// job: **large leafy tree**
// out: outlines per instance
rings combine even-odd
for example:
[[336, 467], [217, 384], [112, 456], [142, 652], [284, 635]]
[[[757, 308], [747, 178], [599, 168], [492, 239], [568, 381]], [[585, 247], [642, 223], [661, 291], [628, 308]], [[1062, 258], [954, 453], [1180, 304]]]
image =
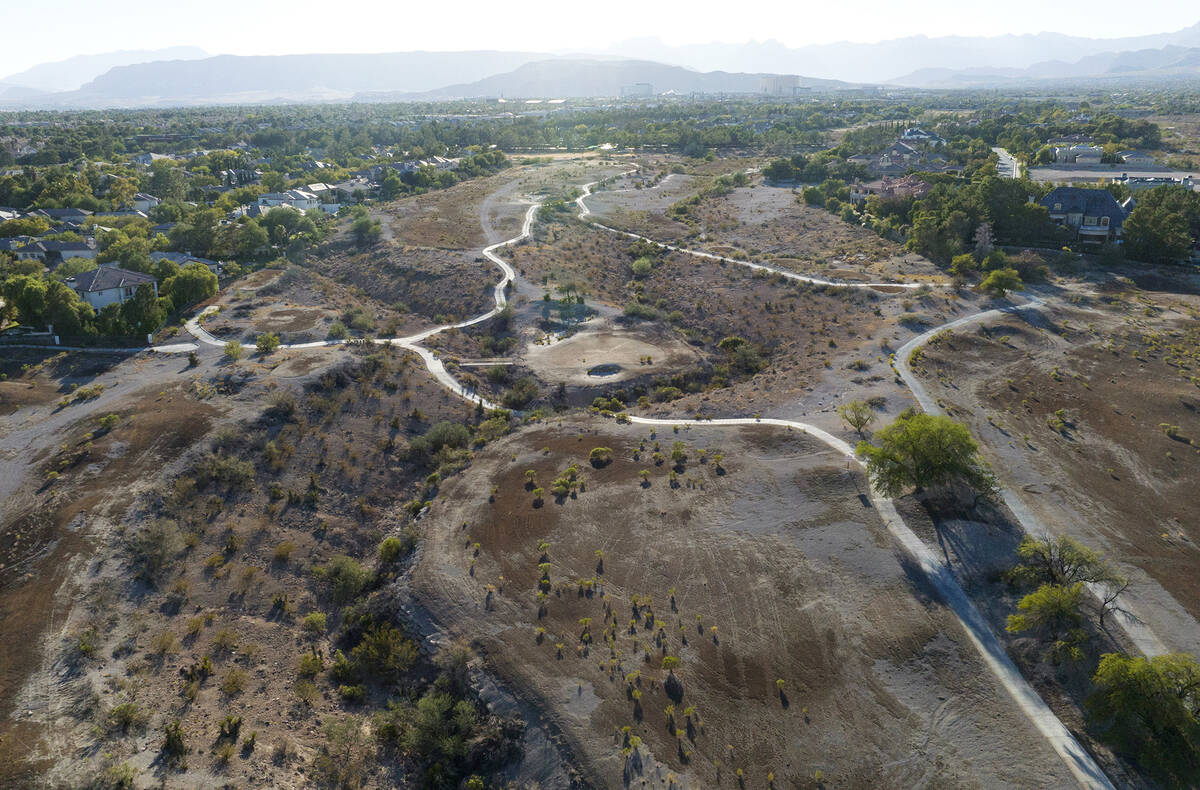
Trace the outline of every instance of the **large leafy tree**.
[[1088, 720], [1100, 733], [1102, 738], [1120, 752], [1132, 757], [1168, 787], [1194, 787], [1200, 784], [1200, 665], [1192, 655], [1173, 654], [1150, 657], [1132, 657], [1114, 653], [1104, 655], [1093, 678], [1096, 690], [1087, 701]]
[[164, 280], [162, 288], [163, 294], [170, 299], [175, 309], [179, 310], [215, 295], [218, 289], [218, 279], [205, 264], [192, 263], [180, 270], [178, 274]]
[[978, 446], [964, 426], [946, 417], [908, 412], [875, 434], [878, 445], [865, 441], [858, 443], [857, 452], [864, 457], [868, 472], [875, 487], [888, 497], [898, 497], [910, 489], [948, 488], [957, 485], [966, 485], [978, 495], [988, 497], [995, 493], [996, 485], [993, 475], [978, 455]]
[[1162, 206], [1138, 205], [1124, 222], [1123, 231], [1127, 253], [1133, 259], [1151, 262], [1168, 262], [1183, 259], [1187, 255], [1192, 243], [1187, 220], [1183, 213]]

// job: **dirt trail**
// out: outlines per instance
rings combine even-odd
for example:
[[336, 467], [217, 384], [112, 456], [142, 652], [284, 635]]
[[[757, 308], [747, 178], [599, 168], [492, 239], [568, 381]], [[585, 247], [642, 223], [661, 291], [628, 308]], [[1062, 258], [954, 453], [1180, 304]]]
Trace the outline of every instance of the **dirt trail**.
[[[1113, 786], [1099, 767], [1015, 667], [990, 629], [966, 596], [950, 569], [939, 563], [929, 548], [908, 529], [890, 501], [876, 496], [877, 505], [885, 516], [892, 534], [923, 570], [954, 612], [993, 674], [1060, 755], [1084, 788], [1109, 788]], [[517, 278], [513, 268], [495, 253], [501, 248], [519, 242], [529, 235], [539, 204], [535, 203], [529, 208], [520, 234], [512, 239], [492, 243], [481, 252], [500, 269], [504, 277], [495, 286], [495, 308], [468, 321], [430, 329], [413, 336], [374, 341], [399, 345], [420, 355], [437, 380], [458, 396], [493, 409], [495, 405], [460, 384], [447, 370], [435, 353], [419, 345], [423, 340], [453, 327], [461, 328], [482, 322], [496, 314], [506, 303], [506, 287]], [[914, 283], [845, 283], [823, 280], [744, 261], [689, 250], [645, 239], [666, 249], [778, 273], [791, 279], [842, 287], [919, 287]], [[783, 420], [736, 419], [703, 421], [707, 425], [747, 425], [764, 424], [806, 431], [852, 459], [855, 453], [844, 442], [814, 426]], [[583, 185], [584, 194], [576, 200], [582, 219], [589, 214], [585, 201], [596, 181]], [[643, 424], [670, 425], [694, 422], [689, 420], [657, 420], [634, 417], [632, 421]], [[323, 341], [284, 347], [300, 349], [336, 345], [340, 341]], [[984, 318], [992, 311], [958, 319], [945, 326], [954, 326]], [[905, 345], [910, 351], [916, 340], [926, 339], [945, 327], [938, 327]], [[644, 237], [592, 223], [606, 230], [634, 238]]]

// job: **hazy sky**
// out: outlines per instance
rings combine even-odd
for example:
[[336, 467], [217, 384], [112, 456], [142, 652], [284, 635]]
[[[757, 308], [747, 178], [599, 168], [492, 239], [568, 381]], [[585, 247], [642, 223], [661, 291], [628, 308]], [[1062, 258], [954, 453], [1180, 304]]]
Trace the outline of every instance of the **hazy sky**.
[[1096, 37], [1116, 37], [1173, 31], [1200, 21], [1196, 0], [1156, 0], [1133, 6], [1126, 0], [1094, 0], [1078, 7], [1027, 0], [986, 3], [975, 0], [930, 0], [917, 4], [883, 0], [858, 0], [852, 3], [766, 0], [741, 0], [735, 3], [706, 0], [607, 0], [601, 3], [531, 0], [510, 3], [470, 0], [439, 4], [384, 0], [271, 0], [139, 3], [128, 0], [0, 0], [0, 28], [7, 32], [0, 47], [0, 77], [39, 63], [122, 49], [154, 49], [179, 45], [194, 45], [214, 54], [280, 54], [322, 52], [379, 52], [413, 50], [497, 49], [551, 51], [596, 51], [627, 38], [657, 36], [672, 44], [775, 39], [792, 46], [846, 40], [867, 42], [910, 35], [992, 35], [1049, 31]]

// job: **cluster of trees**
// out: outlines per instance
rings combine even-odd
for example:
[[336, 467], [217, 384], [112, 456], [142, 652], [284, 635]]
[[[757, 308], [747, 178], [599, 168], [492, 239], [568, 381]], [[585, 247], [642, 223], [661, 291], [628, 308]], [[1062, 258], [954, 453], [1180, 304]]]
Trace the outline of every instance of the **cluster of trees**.
[[0, 266], [0, 294], [4, 299], [4, 305], [0, 310], [0, 319], [11, 320], [37, 327], [53, 326], [57, 335], [65, 337], [77, 337], [145, 335], [156, 330], [169, 315], [216, 294], [218, 278], [203, 264], [192, 264], [182, 269], [174, 264], [164, 268], [157, 295], [150, 284], [141, 284], [132, 297], [122, 304], [110, 304], [97, 312], [63, 281], [63, 273], [58, 271], [48, 276], [43, 273], [41, 264], [36, 261], [19, 261]]
[[1135, 209], [1126, 220], [1123, 227], [1124, 244], [1127, 257], [1148, 262], [1172, 262], [1187, 258], [1193, 246], [1200, 238], [1200, 194], [1181, 186], [1158, 187], [1137, 193]]
[[[1166, 787], [1195, 787], [1200, 780], [1200, 664], [1193, 656], [1180, 653], [1138, 658], [1116, 652], [1101, 655], [1091, 677], [1092, 689], [1085, 706], [1089, 726], [1110, 746], [1133, 760]], [[1050, 658], [1057, 663], [1079, 664], [1089, 658], [1088, 646], [1093, 637], [1086, 612], [1091, 609], [1097, 613], [1096, 625], [1102, 630], [1109, 613], [1122, 610], [1119, 600], [1130, 585], [1129, 579], [1099, 553], [1068, 537], [1048, 538], [1024, 537], [1018, 548], [1019, 563], [1010, 574], [1011, 582], [1030, 591], [1019, 600], [1017, 613], [1008, 616], [1008, 631], [1031, 634], [1050, 646]], [[1088, 605], [1086, 587], [1095, 592], [1098, 608]]]
[[844, 182], [858, 178], [866, 178], [866, 171], [862, 166], [848, 163], [832, 150], [811, 155], [797, 154], [787, 158], [774, 159], [762, 172], [769, 181], [787, 183], [820, 183], [830, 179], [839, 179]]

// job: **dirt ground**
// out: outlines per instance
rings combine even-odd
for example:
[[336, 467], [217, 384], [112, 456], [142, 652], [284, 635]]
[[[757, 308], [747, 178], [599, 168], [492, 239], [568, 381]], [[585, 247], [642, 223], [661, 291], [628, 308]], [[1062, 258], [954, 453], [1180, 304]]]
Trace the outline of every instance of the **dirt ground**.
[[687, 222], [668, 215], [667, 211], [675, 202], [700, 191], [706, 183], [687, 176], [668, 175], [654, 186], [639, 174], [615, 181], [587, 201], [589, 206], [601, 222], [659, 240], [686, 242], [688, 247], [715, 254], [765, 263], [799, 273], [838, 280], [857, 281], [891, 280], [944, 283], [945, 277], [932, 263], [867, 229], [847, 223], [823, 209], [805, 205], [795, 190], [765, 185], [757, 175], [749, 186], [733, 189], [728, 195], [707, 197], [690, 211]]
[[578, 331], [564, 339], [526, 345], [522, 356], [524, 364], [545, 382], [563, 382], [572, 386], [591, 386], [603, 383], [616, 383], [646, 375], [660, 375], [693, 365], [702, 360], [702, 355], [677, 337], [639, 327], [624, 327], [603, 319], [594, 319], [582, 325]]
[[1071, 535], [1120, 562], [1136, 581], [1129, 595], [1153, 631], [1173, 649], [1195, 652], [1200, 648], [1200, 586], [1195, 570], [1200, 560], [1197, 501], [1192, 490], [1200, 474], [1200, 396], [1196, 296], [1119, 286], [1101, 289], [1096, 296], [1054, 302], [1040, 313], [1023, 314], [937, 338], [925, 350], [919, 366], [953, 416], [970, 424], [1002, 476], [1051, 529]]
[[[491, 661], [536, 696], [586, 759], [601, 786], [711, 786], [732, 782], [739, 768], [747, 785], [763, 786], [770, 771], [780, 786], [873, 786], [1039, 787], [1069, 784], [1067, 771], [992, 681], [949, 614], [927, 595], [861, 495], [866, 484], [824, 447], [795, 434], [694, 428], [676, 433], [585, 421], [528, 429], [483, 451], [466, 475], [449, 486], [422, 525], [424, 543], [414, 580], [420, 599], [450, 635], [479, 640]], [[546, 487], [573, 462], [586, 479], [581, 491], [537, 505], [526, 483], [526, 469], [536, 472], [536, 486]], [[668, 674], [660, 667], [664, 655], [678, 656], [682, 696], [674, 702], [673, 723], [680, 735], [670, 735]], [[673, 486], [670, 460], [658, 466], [651, 457], [656, 440], [669, 453], [674, 441], [683, 441], [688, 457]], [[612, 463], [594, 469], [587, 457], [597, 445], [612, 449]], [[626, 727], [643, 741], [637, 756], [622, 754]], [[535, 597], [544, 571], [548, 596]]]
[[825, 426], [837, 426], [833, 410], [849, 398], [883, 398], [881, 409], [894, 414], [913, 403], [906, 387], [896, 382], [889, 365], [890, 354], [917, 332], [979, 307], [981, 300], [973, 293], [926, 289], [897, 293], [871, 289], [830, 288], [799, 283], [732, 264], [676, 253], [665, 254], [645, 279], [634, 279], [630, 265], [641, 252], [627, 238], [569, 219], [536, 226], [533, 240], [513, 247], [508, 255], [514, 267], [527, 281], [551, 291], [570, 281], [586, 294], [588, 304], [614, 314], [640, 294], [641, 302], [659, 312], [655, 331], [672, 332], [717, 363], [727, 359], [717, 346], [724, 337], [736, 335], [755, 344], [769, 363], [766, 370], [725, 387], [687, 391], [684, 399], [669, 404], [674, 413], [740, 416], [773, 410], [789, 417], [825, 415]]

